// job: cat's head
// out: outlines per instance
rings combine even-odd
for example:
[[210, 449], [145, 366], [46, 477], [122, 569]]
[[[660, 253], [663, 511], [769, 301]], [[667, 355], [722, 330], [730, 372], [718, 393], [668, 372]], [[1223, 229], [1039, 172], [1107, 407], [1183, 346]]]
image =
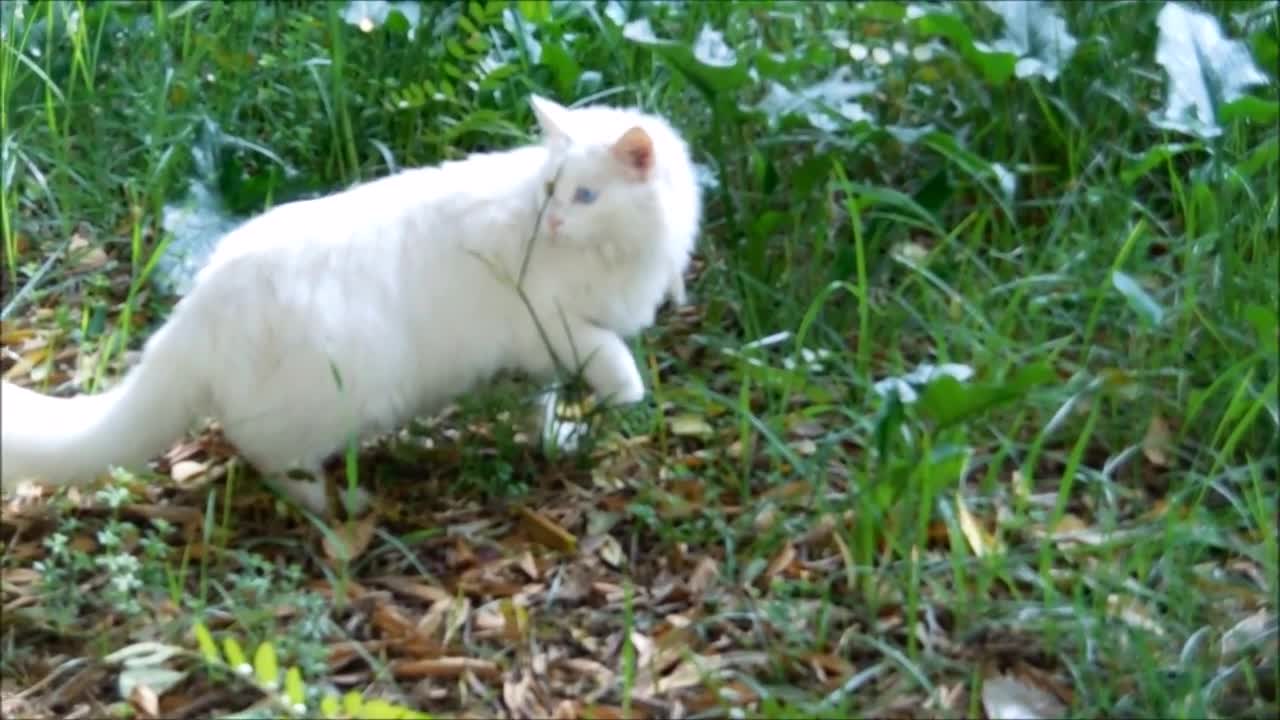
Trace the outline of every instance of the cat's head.
[[603, 241], [618, 243], [673, 243], [684, 253], [691, 249], [699, 218], [700, 198], [687, 148], [676, 132], [661, 118], [638, 111], [599, 106], [570, 109], [534, 94], [530, 100], [551, 157], [553, 171], [558, 172], [543, 219], [543, 230], [553, 243], [584, 246]]

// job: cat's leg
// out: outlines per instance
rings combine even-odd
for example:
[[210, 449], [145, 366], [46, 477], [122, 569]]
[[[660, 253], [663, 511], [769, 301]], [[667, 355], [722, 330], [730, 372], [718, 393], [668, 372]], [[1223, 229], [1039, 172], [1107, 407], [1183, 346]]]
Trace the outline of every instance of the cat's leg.
[[[318, 462], [301, 469], [311, 476], [307, 478], [297, 478], [284, 474], [274, 474], [266, 478], [266, 482], [275, 488], [288, 499], [304, 509], [322, 517], [328, 515], [329, 507], [327, 480], [323, 468]], [[346, 508], [349, 515], [361, 515], [372, 505], [372, 495], [362, 487], [354, 487], [354, 494], [349, 495], [347, 488], [341, 487], [336, 490], [339, 500]]]
[[322, 468], [307, 469], [311, 476], [307, 478], [297, 478], [282, 474], [277, 474], [264, 478], [264, 482], [274, 488], [289, 500], [300, 507], [321, 517], [327, 516], [328, 510], [328, 494]]
[[[580, 371], [597, 401], [615, 405], [634, 403], [644, 399], [645, 389], [642, 378], [629, 348], [616, 333], [588, 323], [580, 321], [561, 328], [559, 333], [549, 333], [552, 354], [572, 372]], [[544, 449], [555, 449], [574, 452], [587, 428], [585, 423], [572, 419], [562, 419], [557, 415], [558, 393], [548, 388], [539, 398], [539, 431]], [[553, 369], [548, 349], [539, 337], [539, 346], [525, 354], [526, 370], [537, 377]]]
[[672, 279], [669, 281], [667, 293], [672, 305], [676, 307], [683, 306], [688, 299], [682, 273], [678, 270], [673, 273]]
[[643, 380], [631, 352], [623, 340], [613, 332], [591, 324], [579, 323], [568, 328], [568, 335], [556, 350], [562, 362], [573, 364], [586, 363], [582, 369], [584, 378], [600, 402], [615, 405], [630, 404], [642, 400], [645, 394]]

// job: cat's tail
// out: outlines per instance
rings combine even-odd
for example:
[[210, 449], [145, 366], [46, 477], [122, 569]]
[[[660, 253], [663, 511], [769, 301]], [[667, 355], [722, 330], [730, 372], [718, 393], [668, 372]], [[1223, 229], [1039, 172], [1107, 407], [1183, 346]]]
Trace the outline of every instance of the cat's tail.
[[194, 378], [182, 370], [191, 362], [172, 326], [162, 327], [147, 344], [140, 363], [118, 385], [104, 393], [67, 398], [50, 397], [7, 383], [0, 383], [0, 487], [12, 491], [20, 481], [29, 479], [62, 485], [87, 483], [112, 467], [139, 468], [183, 434], [203, 404], [203, 378]]

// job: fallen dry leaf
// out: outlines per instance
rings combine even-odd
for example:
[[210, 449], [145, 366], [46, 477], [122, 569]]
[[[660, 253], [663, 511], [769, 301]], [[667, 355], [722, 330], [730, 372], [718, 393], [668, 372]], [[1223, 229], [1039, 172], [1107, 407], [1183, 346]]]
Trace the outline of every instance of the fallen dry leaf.
[[1054, 539], [1060, 539], [1088, 529], [1088, 525], [1083, 520], [1073, 513], [1065, 513], [1053, 527], [1049, 535]]
[[133, 689], [128, 699], [130, 704], [141, 714], [145, 717], [152, 718], [159, 716], [159, 698], [155, 691], [152, 690], [144, 684], [138, 684]]
[[522, 525], [532, 540], [552, 549], [567, 553], [575, 552], [578, 544], [577, 537], [541, 513], [523, 506], [518, 509]]
[[763, 494], [762, 498], [782, 501], [804, 501], [814, 492], [814, 483], [809, 480], [793, 480], [770, 488]]
[[637, 681], [636, 693], [645, 696], [652, 696], [658, 693], [668, 693], [701, 685], [709, 678], [720, 678], [725, 676], [726, 672], [733, 669], [756, 668], [766, 666], [770, 661], [768, 653], [760, 651], [733, 651], [714, 655], [693, 655], [682, 661], [670, 672], [651, 685], [643, 686]]
[[961, 530], [976, 557], [983, 557], [1002, 551], [1001, 543], [989, 532], [978, 521], [968, 509], [961, 493], [957, 491], [955, 495], [956, 507]]
[[683, 414], [669, 419], [668, 424], [672, 434], [681, 437], [693, 437], [704, 439], [714, 436], [714, 429], [701, 415]]
[[348, 521], [337, 528], [332, 534], [325, 533], [322, 544], [326, 557], [333, 561], [342, 562], [351, 562], [362, 554], [367, 548], [373, 537], [378, 521], [378, 515], [372, 512], [360, 519]]
[[1147, 460], [1158, 467], [1168, 467], [1170, 463], [1170, 455], [1172, 451], [1172, 434], [1168, 425], [1159, 414], [1155, 414], [1151, 418], [1142, 442], [1142, 451]]
[[504, 683], [502, 693], [503, 701], [512, 718], [540, 718], [547, 717], [548, 713], [543, 703], [539, 701], [532, 677], [528, 670], [523, 669], [518, 680], [507, 679]]
[[[7, 327], [0, 332], [0, 346], [17, 345], [35, 336], [36, 332], [33, 328], [13, 328]], [[9, 321], [5, 320], [7, 326]]]
[[24, 353], [17, 362], [4, 373], [3, 379], [11, 382], [20, 377], [31, 374], [33, 369], [45, 360], [48, 355], [49, 351], [47, 347], [42, 347], [27, 353]]
[[517, 642], [525, 637], [529, 629], [529, 617], [527, 608], [517, 604], [510, 598], [503, 598], [499, 603], [499, 607], [503, 621], [503, 635], [510, 642]]
[[693, 598], [700, 598], [708, 591], [719, 575], [719, 564], [712, 556], [703, 556], [686, 582], [688, 591]]
[[576, 717], [583, 718], [591, 718], [595, 720], [643, 720], [649, 716], [633, 707], [629, 713], [621, 707], [608, 705], [592, 704], [578, 704]]
[[839, 685], [848, 677], [853, 674], [855, 669], [852, 663], [845, 659], [830, 653], [812, 653], [805, 659], [819, 681], [828, 687], [834, 687]]
[[625, 555], [621, 546], [617, 539], [610, 535], [606, 535], [602, 537], [602, 541], [597, 549], [597, 552], [602, 561], [614, 569], [620, 569], [625, 561]]
[[174, 463], [170, 469], [170, 476], [177, 483], [181, 485], [205, 473], [207, 467], [207, 463], [191, 460], [181, 460]]
[[817, 451], [817, 445], [813, 440], [807, 439], [800, 439], [789, 443], [789, 445], [798, 455], [806, 457], [814, 455]]
[[983, 706], [989, 720], [1037, 720], [1045, 718], [1056, 718], [1065, 716], [1066, 708], [1052, 695], [1019, 679], [1006, 675], [989, 677], [984, 681], [981, 695]]
[[783, 547], [774, 557], [759, 578], [759, 586], [763, 589], [768, 588], [774, 578], [785, 571], [798, 557], [793, 543], [787, 542]]
[[1123, 598], [1117, 594], [1110, 594], [1107, 598], [1107, 614], [1121, 620], [1130, 626], [1143, 629], [1159, 636], [1165, 635], [1165, 630], [1154, 620], [1152, 611], [1145, 605], [1135, 598]]
[[374, 626], [383, 637], [395, 647], [398, 652], [420, 658], [425, 657], [437, 657], [444, 651], [439, 642], [423, 631], [407, 618], [400, 610], [386, 602], [380, 602], [375, 606], [370, 618]]
[[1234, 660], [1247, 649], [1258, 644], [1260, 640], [1269, 635], [1274, 639], [1277, 633], [1277, 619], [1273, 613], [1265, 609], [1261, 609], [1246, 617], [1224, 633], [1220, 640], [1220, 653], [1224, 663], [1230, 662]]
[[765, 506], [756, 516], [753, 520], [753, 527], [756, 532], [762, 534], [766, 532], [774, 526], [779, 518], [777, 507], [771, 504]]
[[68, 258], [72, 270], [76, 272], [87, 272], [99, 269], [107, 263], [109, 258], [103, 249], [97, 246], [91, 246], [87, 238], [77, 232], [73, 236], [68, 248]]
[[497, 680], [502, 673], [496, 663], [487, 660], [465, 657], [441, 657], [436, 658], [412, 660], [404, 659], [394, 660], [389, 664], [394, 677], [405, 679], [429, 678], [444, 679], [456, 679], [469, 672], [484, 680]]
[[383, 586], [398, 594], [409, 596], [430, 603], [450, 599], [454, 596], [445, 589], [425, 584], [414, 578], [403, 576], [379, 576], [368, 581]]

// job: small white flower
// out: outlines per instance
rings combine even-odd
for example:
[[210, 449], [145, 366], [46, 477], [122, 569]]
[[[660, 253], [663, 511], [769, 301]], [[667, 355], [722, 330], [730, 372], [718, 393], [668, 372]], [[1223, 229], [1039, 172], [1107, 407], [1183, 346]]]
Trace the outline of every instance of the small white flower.
[[873, 384], [873, 391], [883, 397], [889, 397], [891, 393], [896, 393], [901, 403], [910, 404], [919, 399], [916, 388], [924, 386], [940, 376], [950, 376], [961, 382], [969, 380], [974, 374], [973, 369], [967, 365], [952, 363], [946, 363], [936, 366], [924, 362], [906, 375], [886, 378]]
[[62, 533], [55, 533], [44, 540], [45, 547], [53, 554], [57, 555], [67, 551], [68, 537]]
[[97, 539], [100, 545], [109, 548], [115, 547], [120, 543], [119, 539], [112, 530], [108, 528], [105, 528], [97, 532]]
[[116, 592], [122, 595], [126, 595], [130, 593], [134, 590], [142, 586], [142, 582], [135, 575], [129, 574], [119, 574], [113, 576], [110, 581], [113, 588]]
[[123, 505], [130, 497], [130, 493], [128, 489], [116, 486], [110, 486], [102, 489], [95, 493], [95, 499], [112, 509], [116, 509]]

